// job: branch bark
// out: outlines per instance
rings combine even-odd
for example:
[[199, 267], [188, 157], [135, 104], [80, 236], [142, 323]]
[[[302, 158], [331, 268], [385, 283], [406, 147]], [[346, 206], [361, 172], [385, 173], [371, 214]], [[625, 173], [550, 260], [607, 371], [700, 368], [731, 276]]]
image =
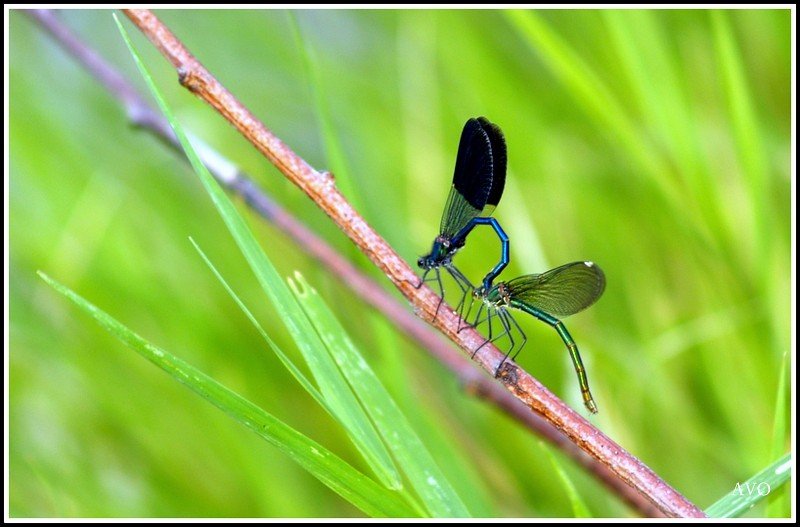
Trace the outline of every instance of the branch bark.
[[[477, 373], [467, 359], [456, 354], [381, 288], [358, 271], [326, 244], [270, 200], [245, 176], [234, 170], [235, 176], [231, 177], [229, 164], [222, 163], [226, 170], [214, 172], [222, 183], [243, 196], [257, 211], [297, 240], [304, 249], [324, 263], [368, 302], [385, 313], [413, 338], [436, 355], [478, 394], [484, 396], [566, 452], [644, 514], [653, 515], [656, 511], [673, 516], [703, 516], [702, 512], [662, 481], [643, 464], [593, 427], [514, 364], [503, 369], [501, 379], [510, 392], [503, 391], [498, 384]], [[439, 299], [428, 288], [414, 289], [412, 285], [418, 281], [415, 274], [360, 217], [337, 191], [329, 174], [315, 171], [262, 125], [196, 61], [175, 37], [150, 12], [133, 10], [127, 14], [175, 66], [182, 83], [217, 109], [288, 177], [304, 190], [387, 275], [412, 303], [417, 312], [431, 318]], [[125, 105], [132, 120], [172, 140], [172, 130], [164, 129], [165, 122], [146, 105], [130, 85], [91, 50], [74, 41], [63, 26], [53, 25], [52, 15], [38, 12], [33, 15]], [[440, 313], [435, 325], [469, 353], [484, 340], [476, 332], [455, 333], [455, 316], [449, 311]], [[476, 359], [484, 368], [492, 373], [503, 354], [485, 345]], [[539, 412], [543, 417], [529, 411], [520, 402]]]

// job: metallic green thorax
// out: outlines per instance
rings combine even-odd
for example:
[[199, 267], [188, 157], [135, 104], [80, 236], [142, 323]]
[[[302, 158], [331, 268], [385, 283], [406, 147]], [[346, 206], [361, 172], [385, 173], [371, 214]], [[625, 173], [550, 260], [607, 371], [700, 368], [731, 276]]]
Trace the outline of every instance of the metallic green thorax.
[[483, 285], [476, 288], [473, 294], [477, 298], [481, 298], [489, 307], [498, 308], [503, 307], [509, 304], [508, 289], [506, 282], [500, 282], [491, 287], [487, 293]]

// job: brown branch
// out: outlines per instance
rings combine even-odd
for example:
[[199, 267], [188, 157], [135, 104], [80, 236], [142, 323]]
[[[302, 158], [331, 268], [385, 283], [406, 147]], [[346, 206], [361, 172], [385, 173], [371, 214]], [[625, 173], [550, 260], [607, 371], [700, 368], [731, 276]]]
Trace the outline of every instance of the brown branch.
[[[156, 35], [165, 42], [164, 47], [173, 51], [167, 55], [176, 65], [186, 83], [221, 107], [223, 115], [229, 116], [262, 151], [267, 150], [269, 159], [281, 159], [275, 164], [321, 203], [332, 218], [361, 246], [367, 246], [365, 252], [381, 267], [406, 295], [429, 316], [438, 299], [427, 289], [409, 291], [404, 276], [413, 275], [410, 270], [378, 236], [367, 227], [337, 192], [326, 175], [317, 173], [267, 131], [189, 55], [168, 31], [151, 15], [145, 12], [128, 16], [145, 27], [149, 24], [151, 30], [148, 35]], [[580, 418], [521, 370], [512, 367], [504, 369], [504, 383], [519, 397], [533, 408], [542, 411], [549, 421], [560, 428], [579, 446], [605, 464], [625, 481], [633, 485], [664, 512], [673, 515], [696, 515], [702, 513], [662, 482], [646, 467]], [[565, 439], [548, 427], [542, 428], [535, 419], [542, 419], [527, 411], [521, 415], [519, 402], [508, 403], [507, 392], [503, 397], [491, 396], [492, 400], [563, 447]], [[437, 325], [464, 347], [476, 342], [476, 335], [464, 335], [462, 340], [453, 332], [453, 317], [441, 313]], [[499, 352], [495, 349], [481, 354], [481, 363], [493, 372], [492, 361], [497, 364]], [[600, 476], [595, 460], [587, 462], [586, 457], [572, 455], [582, 464]], [[567, 443], [571, 448], [566, 449], [569, 453], [576, 450], [573, 444]], [[491, 394], [495, 389], [479, 390]], [[204, 84], [212, 88], [207, 91], [203, 89]], [[494, 382], [486, 386], [498, 387]]]
[[[418, 314], [426, 319], [470, 355], [484, 342], [484, 338], [472, 328], [458, 333], [458, 317], [451, 309], [442, 310], [435, 316], [440, 300], [429, 287], [416, 288], [419, 279], [407, 264], [363, 219], [338, 190], [331, 174], [316, 171], [273, 134], [257, 119], [225, 88], [221, 85], [165, 26], [149, 10], [125, 10], [129, 18], [176, 68], [180, 83], [214, 108], [230, 122], [290, 180], [303, 190], [384, 273], [411, 303]], [[620, 478], [638, 491], [669, 517], [705, 517], [704, 513], [660, 478], [643, 463], [581, 417], [525, 371], [511, 361], [506, 361], [498, 373], [499, 379], [512, 394], [562, 432], [581, 449], [607, 466]], [[496, 372], [505, 356], [494, 346], [486, 345], [473, 357], [488, 373]]]
[[[359, 271], [330, 246], [289, 213], [276, 204], [245, 174], [218, 153], [206, 148], [197, 148], [198, 154], [215, 178], [229, 190], [240, 196], [259, 215], [270, 222], [296, 242], [306, 253], [317, 260], [338, 277], [360, 298], [393, 321], [398, 328], [421, 347], [428, 350], [446, 367], [453, 372], [469, 393], [492, 403], [507, 414], [561, 450], [589, 472], [642, 515], [654, 517], [663, 516], [660, 510], [615, 475], [605, 466], [579, 449], [549, 423], [526, 407], [508, 391], [479, 371], [473, 363], [458, 353], [434, 331], [370, 278]], [[182, 154], [182, 149], [166, 119], [150, 107], [128, 81], [90, 47], [78, 38], [50, 10], [32, 10], [25, 12], [39, 23], [68, 52], [125, 107], [130, 121], [144, 130], [149, 131]]]

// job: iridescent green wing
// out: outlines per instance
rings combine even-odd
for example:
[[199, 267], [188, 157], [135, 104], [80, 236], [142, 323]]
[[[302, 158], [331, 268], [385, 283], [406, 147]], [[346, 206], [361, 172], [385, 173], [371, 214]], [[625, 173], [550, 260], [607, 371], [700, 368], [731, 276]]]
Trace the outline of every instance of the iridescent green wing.
[[449, 238], [453, 237], [484, 209], [492, 186], [492, 157], [491, 142], [489, 136], [478, 120], [473, 118], [468, 120], [463, 129], [459, 145], [453, 179], [453, 185], [449, 194], [440, 226], [440, 233]]
[[484, 208], [480, 216], [490, 217], [501, 198], [505, 184], [507, 164], [507, 150], [504, 136], [499, 126], [489, 121], [484, 116], [477, 119], [488, 135], [491, 143], [493, 171], [492, 172], [492, 182], [490, 191]]
[[540, 274], [534, 274], [515, 278], [507, 283], [512, 306], [516, 303], [532, 307], [551, 315], [559, 317], [565, 317], [576, 313], [592, 305], [603, 293], [605, 286], [605, 276], [601, 269], [592, 262], [572, 262]]

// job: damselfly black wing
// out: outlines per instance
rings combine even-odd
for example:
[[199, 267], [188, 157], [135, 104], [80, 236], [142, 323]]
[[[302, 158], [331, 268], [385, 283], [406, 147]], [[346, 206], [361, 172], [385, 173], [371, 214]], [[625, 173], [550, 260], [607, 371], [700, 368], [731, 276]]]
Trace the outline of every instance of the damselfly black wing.
[[482, 127], [487, 133], [489, 137], [491, 146], [493, 167], [492, 174], [492, 185], [484, 208], [481, 215], [487, 217], [491, 215], [501, 199], [505, 184], [507, 165], [507, 150], [504, 135], [499, 127], [484, 117], [479, 117], [478, 120]]
[[491, 140], [478, 119], [471, 118], [466, 123], [462, 131], [457, 155], [452, 187], [450, 191], [440, 225], [440, 234], [447, 238], [452, 238], [475, 217], [480, 215], [486, 204], [492, 188], [493, 168]]

